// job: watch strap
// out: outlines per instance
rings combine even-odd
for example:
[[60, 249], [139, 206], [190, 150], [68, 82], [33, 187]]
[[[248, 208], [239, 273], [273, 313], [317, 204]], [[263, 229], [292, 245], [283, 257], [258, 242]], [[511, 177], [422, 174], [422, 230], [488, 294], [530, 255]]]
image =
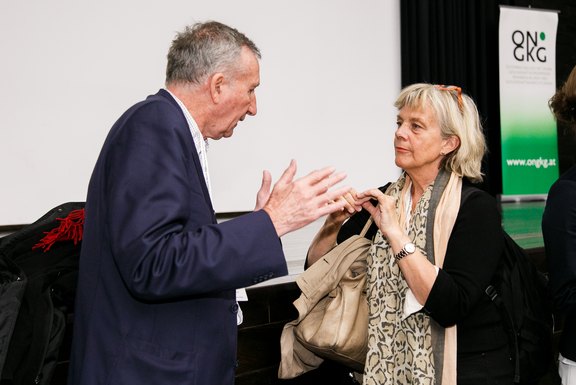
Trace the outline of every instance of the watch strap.
[[[399, 261], [406, 256], [415, 252], [415, 247], [413, 243], [409, 242], [408, 241], [398, 253], [394, 255], [395, 260], [398, 261]], [[410, 251], [406, 248], [409, 246], [410, 246]]]

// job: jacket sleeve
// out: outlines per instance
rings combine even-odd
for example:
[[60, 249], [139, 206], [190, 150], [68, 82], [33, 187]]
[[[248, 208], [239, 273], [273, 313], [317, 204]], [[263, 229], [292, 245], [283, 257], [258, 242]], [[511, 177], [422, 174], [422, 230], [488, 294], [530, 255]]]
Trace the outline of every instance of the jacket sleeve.
[[444, 265], [439, 271], [425, 306], [425, 310], [441, 325], [445, 327], [458, 323], [472, 312], [479, 302], [486, 297], [484, 290], [489, 284], [496, 270], [503, 251], [503, 241], [500, 217], [495, 200], [488, 194], [481, 191], [477, 191], [469, 196], [462, 204], [449, 240]]
[[205, 193], [203, 174], [199, 173], [194, 160], [196, 153], [188, 127], [173, 116], [181, 113], [175, 108], [170, 108], [163, 103], [147, 103], [124, 119], [121, 128], [110, 136], [103, 168], [106, 176], [104, 191], [108, 232], [114, 260], [127, 288], [138, 298], [153, 301], [245, 287], [270, 278], [288, 274], [280, 240], [268, 215], [263, 211], [250, 213], [220, 224], [216, 223], [209, 197]]

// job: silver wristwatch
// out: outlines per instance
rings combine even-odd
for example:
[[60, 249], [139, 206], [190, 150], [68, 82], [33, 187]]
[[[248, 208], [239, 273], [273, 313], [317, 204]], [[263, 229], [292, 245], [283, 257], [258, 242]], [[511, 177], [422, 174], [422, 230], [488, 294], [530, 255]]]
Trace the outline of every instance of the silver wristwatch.
[[396, 261], [400, 260], [406, 256], [415, 252], [416, 248], [414, 244], [410, 242], [409, 242], [404, 245], [404, 247], [394, 256]]

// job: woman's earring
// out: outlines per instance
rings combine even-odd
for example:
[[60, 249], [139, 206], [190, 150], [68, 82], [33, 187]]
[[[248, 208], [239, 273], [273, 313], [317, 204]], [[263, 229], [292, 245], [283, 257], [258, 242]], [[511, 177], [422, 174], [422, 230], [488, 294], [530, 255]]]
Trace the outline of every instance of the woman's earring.
[[443, 156], [447, 155], [443, 152], [440, 152], [441, 157], [442, 156]]

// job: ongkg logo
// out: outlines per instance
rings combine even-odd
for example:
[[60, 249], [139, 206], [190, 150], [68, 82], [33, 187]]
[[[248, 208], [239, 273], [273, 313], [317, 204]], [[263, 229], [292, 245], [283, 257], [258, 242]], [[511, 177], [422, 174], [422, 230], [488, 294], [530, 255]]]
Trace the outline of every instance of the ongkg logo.
[[512, 41], [516, 47], [513, 50], [514, 57], [517, 61], [524, 62], [539, 62], [543, 63], [547, 62], [546, 49], [543, 45], [547, 35], [543, 32], [539, 33], [535, 31], [534, 32], [515, 30], [512, 34]]

